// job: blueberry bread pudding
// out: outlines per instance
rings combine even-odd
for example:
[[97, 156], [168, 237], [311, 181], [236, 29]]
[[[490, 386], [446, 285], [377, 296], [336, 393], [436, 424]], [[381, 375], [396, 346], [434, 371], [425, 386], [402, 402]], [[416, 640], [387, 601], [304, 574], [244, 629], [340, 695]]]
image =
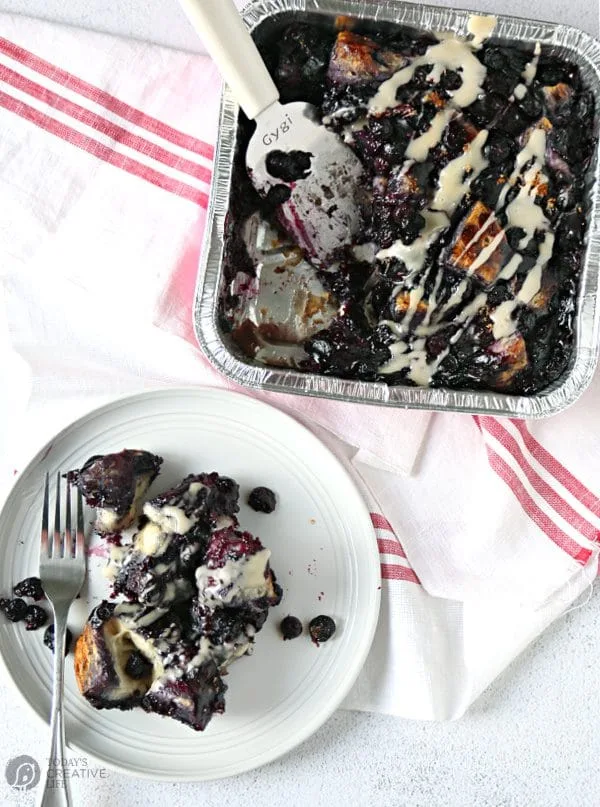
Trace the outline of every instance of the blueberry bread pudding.
[[[576, 293], [583, 256], [587, 211], [586, 178], [595, 150], [593, 97], [582, 80], [577, 66], [561, 59], [538, 44], [519, 47], [496, 44], [493, 39], [494, 18], [473, 17], [468, 36], [417, 34], [398, 27], [343, 30], [295, 23], [262, 49], [284, 101], [307, 100], [316, 105], [323, 124], [338, 134], [361, 159], [365, 175], [363, 226], [357, 238], [321, 264], [305, 255], [281, 227], [277, 209], [290, 192], [285, 180], [261, 200], [245, 175], [242, 152], [251, 127], [242, 119], [234, 180], [236, 191], [226, 225], [225, 282], [220, 304], [222, 326], [240, 351], [255, 362], [342, 378], [410, 385], [533, 394], [559, 378], [568, 364], [572, 348]], [[279, 153], [276, 172], [285, 179]]]
[[111, 542], [110, 558], [104, 572], [113, 585], [113, 601], [105, 600], [93, 610], [75, 647], [75, 671], [79, 689], [91, 705], [100, 709], [141, 707], [145, 711], [169, 716], [197, 730], [203, 730], [214, 714], [224, 712], [226, 685], [222, 679], [230, 663], [251, 651], [254, 638], [264, 625], [270, 608], [280, 602], [282, 591], [269, 564], [270, 553], [255, 536], [241, 529], [237, 519], [239, 491], [236, 481], [215, 473], [187, 475], [179, 484], [143, 503], [136, 530], [131, 537]]

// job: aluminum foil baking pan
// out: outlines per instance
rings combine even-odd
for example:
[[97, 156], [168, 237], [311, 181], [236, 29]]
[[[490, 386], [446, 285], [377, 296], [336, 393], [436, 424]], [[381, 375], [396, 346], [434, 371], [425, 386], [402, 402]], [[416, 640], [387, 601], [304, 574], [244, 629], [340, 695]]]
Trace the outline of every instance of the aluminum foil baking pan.
[[[213, 365], [231, 380], [247, 387], [370, 404], [420, 409], [481, 413], [522, 418], [538, 418], [552, 415], [572, 404], [590, 383], [598, 360], [600, 317], [599, 292], [600, 251], [600, 171], [597, 145], [589, 177], [590, 211], [586, 250], [577, 301], [574, 347], [569, 366], [559, 379], [539, 393], [531, 396], [505, 395], [493, 392], [390, 386], [383, 383], [339, 379], [261, 365], [244, 356], [220, 326], [218, 312], [219, 296], [221, 292], [224, 224], [233, 192], [232, 171], [236, 150], [239, 107], [226, 87], [221, 98], [220, 123], [204, 247], [197, 284], [194, 314], [195, 331], [201, 347]], [[418, 31], [450, 31], [466, 36], [469, 17], [475, 12], [406, 3], [397, 0], [252, 0], [242, 13], [255, 38], [273, 36], [277, 29], [294, 21], [329, 20], [333, 26], [338, 15], [364, 20], [399, 24]], [[490, 40], [511, 44], [540, 42], [549, 52], [570, 60], [580, 66], [582, 78], [595, 95], [597, 116], [594, 126], [597, 134], [600, 108], [600, 43], [588, 34], [566, 25], [498, 15], [498, 22]]]

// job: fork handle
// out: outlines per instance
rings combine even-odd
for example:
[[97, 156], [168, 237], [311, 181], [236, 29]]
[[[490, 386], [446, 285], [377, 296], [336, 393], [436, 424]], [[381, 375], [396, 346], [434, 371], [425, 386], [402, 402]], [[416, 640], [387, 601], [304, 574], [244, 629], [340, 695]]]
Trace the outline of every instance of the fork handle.
[[64, 609], [54, 606], [54, 614], [55, 636], [53, 690], [51, 716], [51, 742], [48, 768], [46, 774], [46, 779], [36, 807], [71, 807], [71, 800], [69, 790], [69, 782], [65, 775], [64, 757], [65, 733], [63, 710], [64, 671], [64, 663], [67, 620], [69, 608]]

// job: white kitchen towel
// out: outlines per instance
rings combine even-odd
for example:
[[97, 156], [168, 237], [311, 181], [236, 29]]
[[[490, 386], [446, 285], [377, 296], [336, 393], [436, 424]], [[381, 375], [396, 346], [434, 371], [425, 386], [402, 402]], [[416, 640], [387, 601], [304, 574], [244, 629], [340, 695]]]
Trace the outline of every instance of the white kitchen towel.
[[[212, 162], [219, 80], [208, 58], [18, 17], [0, 16], [0, 291], [0, 339], [4, 341], [0, 430], [4, 481], [21, 468], [26, 454], [87, 408], [122, 393], [169, 383], [228, 385], [203, 359], [193, 338], [191, 310]], [[271, 394], [259, 396], [303, 419], [346, 462], [369, 499], [382, 562], [383, 606], [374, 648], [347, 706], [427, 719], [457, 718], [501, 669], [591, 584], [597, 570], [600, 505], [596, 494], [600, 455], [594, 442], [597, 384], [572, 410], [540, 425], [445, 414], [434, 417], [425, 443], [429, 415]]]

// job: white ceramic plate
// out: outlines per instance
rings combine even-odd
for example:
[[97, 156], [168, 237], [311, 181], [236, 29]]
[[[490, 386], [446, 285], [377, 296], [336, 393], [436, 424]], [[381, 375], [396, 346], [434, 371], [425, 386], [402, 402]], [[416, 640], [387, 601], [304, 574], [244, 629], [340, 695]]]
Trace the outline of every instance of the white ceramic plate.
[[[42, 476], [79, 467], [90, 455], [141, 447], [164, 457], [163, 470], [150, 491], [156, 493], [192, 472], [216, 470], [239, 481], [242, 501], [253, 486], [266, 485], [278, 493], [278, 507], [272, 515], [255, 513], [242, 502], [240, 521], [272, 550], [271, 564], [284, 591], [283, 603], [273, 611], [257, 639], [254, 654], [235, 663], [227, 677], [226, 714], [214, 717], [204, 733], [197, 733], [175, 721], [142, 712], [96, 711], [80, 696], [74, 678], [72, 655], [67, 658], [65, 704], [68, 744], [126, 773], [158, 779], [193, 781], [224, 777], [255, 768], [290, 750], [320, 727], [348, 693], [366, 658], [376, 626], [380, 599], [379, 555], [367, 508], [345, 469], [312, 433], [279, 411], [246, 396], [206, 388], [156, 391], [122, 399], [84, 416], [56, 436], [21, 473], [0, 514], [0, 596], [7, 596], [16, 582], [37, 572]], [[0, 653], [17, 689], [40, 717], [49, 720], [52, 655], [42, 642], [43, 630], [27, 633], [22, 625], [0, 620]], [[306, 634], [285, 643], [277, 632], [278, 621], [289, 612], [306, 621], [321, 613], [332, 615], [338, 626], [334, 638], [316, 649]], [[91, 607], [106, 595], [102, 557], [90, 557], [88, 586], [71, 610], [70, 627], [77, 635]]]

